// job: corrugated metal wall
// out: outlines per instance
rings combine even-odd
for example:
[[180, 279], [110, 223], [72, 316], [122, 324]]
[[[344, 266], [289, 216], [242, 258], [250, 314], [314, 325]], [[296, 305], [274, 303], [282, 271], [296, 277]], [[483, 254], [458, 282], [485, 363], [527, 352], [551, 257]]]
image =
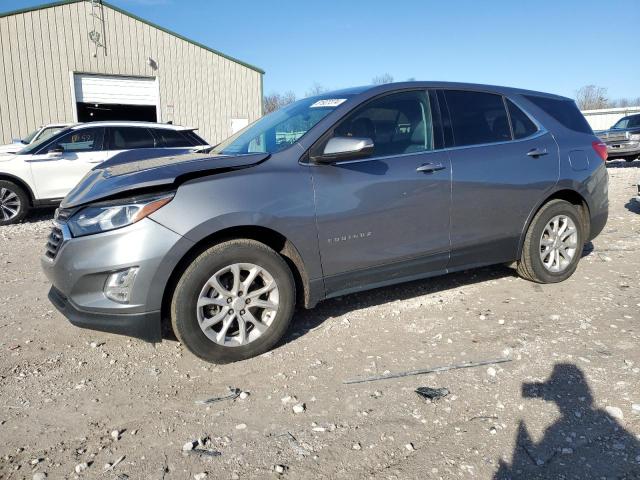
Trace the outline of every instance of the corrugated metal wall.
[[594, 110], [584, 110], [582, 112], [591, 127], [594, 131], [610, 129], [616, 122], [625, 116], [640, 113], [640, 107], [610, 108]]
[[[106, 6], [98, 12], [104, 17], [104, 48], [96, 48], [89, 38], [89, 31], [102, 31], [99, 20], [94, 24], [91, 3], [82, 1], [0, 17], [0, 140], [5, 143], [24, 136], [41, 124], [74, 120], [72, 72], [154, 77], [159, 79], [161, 121], [198, 127], [200, 134], [212, 144], [216, 144], [231, 134], [231, 118], [248, 118], [251, 123], [261, 115], [261, 73], [161, 30]], [[157, 63], [156, 70], [147, 64], [148, 57]]]

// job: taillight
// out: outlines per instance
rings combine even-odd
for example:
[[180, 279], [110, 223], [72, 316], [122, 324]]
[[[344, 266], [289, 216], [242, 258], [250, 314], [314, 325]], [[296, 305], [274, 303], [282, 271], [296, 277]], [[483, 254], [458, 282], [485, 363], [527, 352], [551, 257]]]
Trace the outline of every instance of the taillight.
[[592, 141], [592, 146], [594, 150], [603, 161], [606, 161], [608, 157], [607, 148], [605, 143], [601, 141]]

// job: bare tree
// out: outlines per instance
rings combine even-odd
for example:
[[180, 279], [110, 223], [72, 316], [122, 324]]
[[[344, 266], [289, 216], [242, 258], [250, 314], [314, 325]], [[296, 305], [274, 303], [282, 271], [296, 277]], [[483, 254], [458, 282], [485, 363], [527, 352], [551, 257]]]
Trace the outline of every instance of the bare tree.
[[392, 75], [388, 73], [384, 73], [383, 75], [373, 77], [372, 82], [372, 84], [377, 85], [392, 83], [394, 79]]
[[621, 98], [614, 102], [613, 102], [615, 106], [620, 107], [627, 107], [631, 106], [632, 102], [630, 99], [625, 98]]
[[264, 97], [263, 101], [264, 107], [264, 113], [267, 114], [277, 110], [288, 104], [295, 102], [296, 98], [295, 94], [291, 91], [288, 91], [283, 94], [277, 93], [272, 93]]
[[305, 93], [305, 96], [308, 97], [319, 95], [323, 93], [328, 91], [328, 89], [323, 86], [319, 83], [318, 82], [314, 82], [310, 89]]
[[633, 99], [634, 98], [630, 98], [626, 97], [628, 98], [621, 98], [610, 102], [610, 106], [613, 107], [625, 108], [626, 107], [635, 107], [640, 106], [640, 97]]
[[581, 110], [586, 110], [606, 108], [609, 106], [609, 101], [607, 97], [607, 90], [606, 88], [594, 85], [587, 85], [580, 88], [576, 93], [576, 103]]

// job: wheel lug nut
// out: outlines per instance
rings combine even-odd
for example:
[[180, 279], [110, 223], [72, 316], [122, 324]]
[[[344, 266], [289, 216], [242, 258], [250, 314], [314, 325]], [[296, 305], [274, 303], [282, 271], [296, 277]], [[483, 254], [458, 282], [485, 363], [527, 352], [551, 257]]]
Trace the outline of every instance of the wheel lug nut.
[[245, 310], [241, 310], [240, 313], [240, 315], [244, 315], [245, 314]]
[[232, 303], [232, 299], [231, 298], [227, 298], [227, 303]]
[[242, 290], [241, 292], [240, 290], [238, 293], [238, 296], [242, 296], [243, 294]]
[[251, 300], [250, 299], [246, 299], [245, 302], [247, 305], [251, 303]]
[[231, 315], [235, 312], [234, 311], [233, 309], [229, 309], [228, 314]]

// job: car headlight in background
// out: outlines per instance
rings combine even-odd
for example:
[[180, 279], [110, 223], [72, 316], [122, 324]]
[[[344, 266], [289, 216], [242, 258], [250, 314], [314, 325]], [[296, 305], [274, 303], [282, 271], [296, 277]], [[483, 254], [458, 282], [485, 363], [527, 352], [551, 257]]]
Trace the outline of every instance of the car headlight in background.
[[73, 236], [77, 237], [109, 231], [130, 225], [143, 219], [171, 201], [174, 197], [174, 193], [157, 195], [150, 195], [93, 204], [82, 209], [69, 219], [68, 226]]
[[640, 134], [631, 134], [629, 138], [631, 139], [629, 140], [639, 141], [640, 139]]

